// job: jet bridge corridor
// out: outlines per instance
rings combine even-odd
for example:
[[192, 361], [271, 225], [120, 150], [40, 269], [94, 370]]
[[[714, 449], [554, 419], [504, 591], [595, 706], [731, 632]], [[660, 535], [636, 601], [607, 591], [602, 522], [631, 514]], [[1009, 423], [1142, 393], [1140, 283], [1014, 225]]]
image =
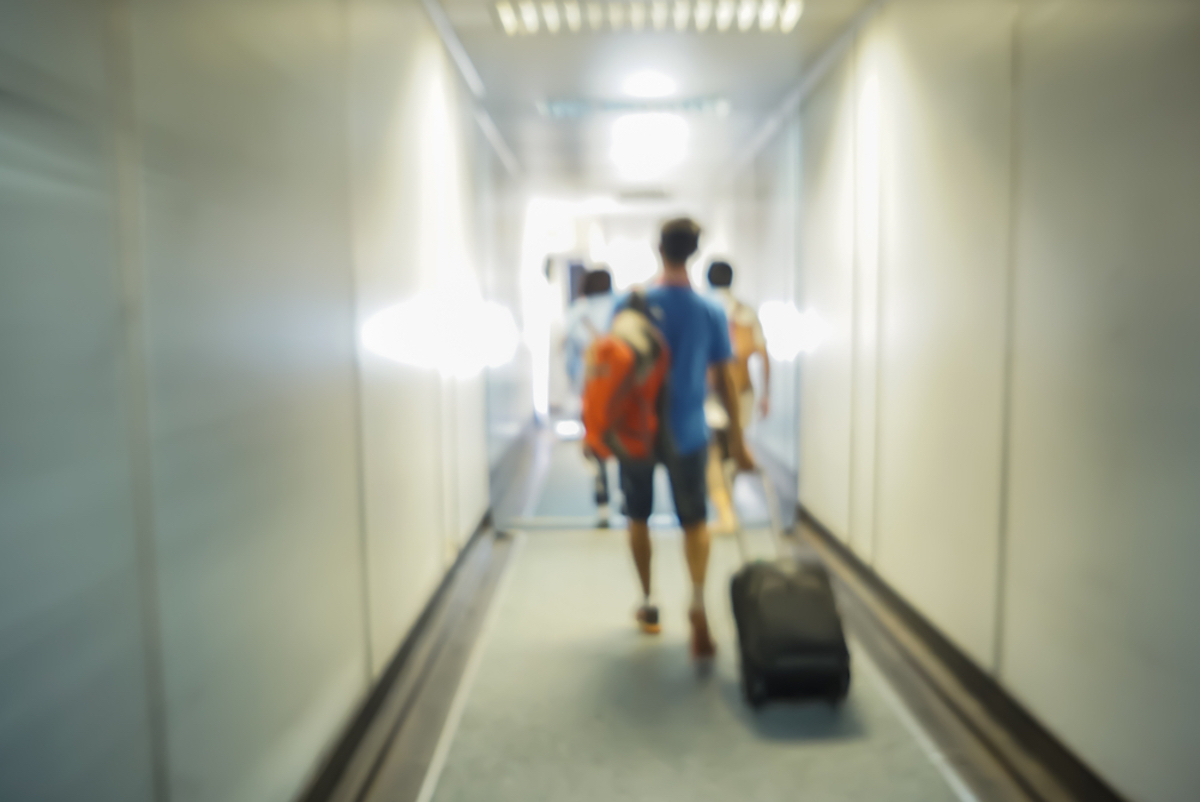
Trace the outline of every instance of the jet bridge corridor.
[[[1200, 225], [1200, 2], [1177, 0], [9, 0], [0, 3], [0, 802], [388, 802], [511, 799], [1194, 802], [1200, 798], [1200, 582]], [[666, 473], [630, 485], [637, 516], [651, 486], [652, 600], [640, 589], [616, 462], [609, 461], [607, 503], [579, 446], [591, 350], [635, 289], [704, 313], [639, 321], [667, 381], [664, 435], [686, 440], [693, 512], [703, 492], [713, 544], [704, 588], [692, 588], [704, 538], [683, 535]], [[846, 632], [853, 682], [842, 704], [780, 700], [755, 711], [744, 699], [729, 579], [741, 564], [734, 513], [754, 555], [772, 555], [764, 486], [779, 498], [785, 558], [824, 565], [817, 611]], [[736, 428], [769, 485], [700, 465], [714, 443], [738, 459]], [[691, 613], [706, 610], [717, 655], [704, 672], [689, 658]]]

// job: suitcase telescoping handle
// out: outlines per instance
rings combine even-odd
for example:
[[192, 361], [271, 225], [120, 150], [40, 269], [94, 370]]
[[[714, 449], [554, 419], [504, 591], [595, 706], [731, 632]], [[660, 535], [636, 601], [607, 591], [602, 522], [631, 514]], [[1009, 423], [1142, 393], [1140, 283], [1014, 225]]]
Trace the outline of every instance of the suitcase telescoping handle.
[[[773, 483], [762, 469], [759, 468], [752, 472], [758, 476], [762, 484], [770, 522], [769, 526], [777, 557], [782, 558], [788, 556], [784, 540], [781, 512]], [[744, 528], [739, 525], [736, 531], [736, 536], [743, 563], [749, 562], [750, 556]]]

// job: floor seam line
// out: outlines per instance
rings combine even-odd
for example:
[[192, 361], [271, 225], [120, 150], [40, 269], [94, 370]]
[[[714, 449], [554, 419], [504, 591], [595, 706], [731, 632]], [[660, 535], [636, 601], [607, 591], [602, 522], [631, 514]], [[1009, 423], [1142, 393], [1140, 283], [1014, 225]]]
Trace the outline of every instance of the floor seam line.
[[866, 664], [877, 688], [894, 713], [911, 735], [927, 758], [947, 783], [961, 802], [980, 802], [977, 796], [908, 708], [885, 674], [874, 661], [865, 648], [857, 650], [855, 661]]
[[500, 582], [493, 595], [490, 608], [473, 646], [438, 739], [437, 744], [415, 802], [430, 802], [434, 795], [455, 737], [488, 644], [499, 617], [499, 612], [505, 600], [525, 538], [525, 534], [517, 531]]

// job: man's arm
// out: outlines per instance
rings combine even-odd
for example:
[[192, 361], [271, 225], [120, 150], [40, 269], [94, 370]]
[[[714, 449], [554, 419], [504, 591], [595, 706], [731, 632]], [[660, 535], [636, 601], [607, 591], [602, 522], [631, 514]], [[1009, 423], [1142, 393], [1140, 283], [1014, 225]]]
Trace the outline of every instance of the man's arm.
[[754, 471], [756, 466], [744, 442], [740, 419], [739, 408], [731, 375], [732, 363], [724, 362], [714, 366], [714, 376], [716, 389], [730, 419], [727, 433], [731, 457], [735, 460], [741, 470]]
[[760, 407], [761, 413], [764, 418], [768, 416], [770, 406], [769, 402], [770, 394], [770, 362], [765, 344], [758, 348], [757, 352], [760, 356], [762, 363], [762, 375], [763, 381], [760, 402]]

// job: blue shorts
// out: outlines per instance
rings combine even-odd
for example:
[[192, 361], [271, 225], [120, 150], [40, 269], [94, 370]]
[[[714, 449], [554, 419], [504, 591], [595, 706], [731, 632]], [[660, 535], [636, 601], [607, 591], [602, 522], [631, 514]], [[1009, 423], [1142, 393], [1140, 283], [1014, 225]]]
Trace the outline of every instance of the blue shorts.
[[663, 459], [652, 462], [622, 462], [620, 466], [620, 483], [624, 498], [624, 514], [633, 521], [645, 521], [649, 519], [653, 506], [653, 489], [655, 468], [659, 461], [666, 466], [671, 485], [675, 510], [681, 525], [685, 527], [705, 521], [707, 517], [706, 502], [706, 476], [707, 448], [702, 448], [692, 453]]

